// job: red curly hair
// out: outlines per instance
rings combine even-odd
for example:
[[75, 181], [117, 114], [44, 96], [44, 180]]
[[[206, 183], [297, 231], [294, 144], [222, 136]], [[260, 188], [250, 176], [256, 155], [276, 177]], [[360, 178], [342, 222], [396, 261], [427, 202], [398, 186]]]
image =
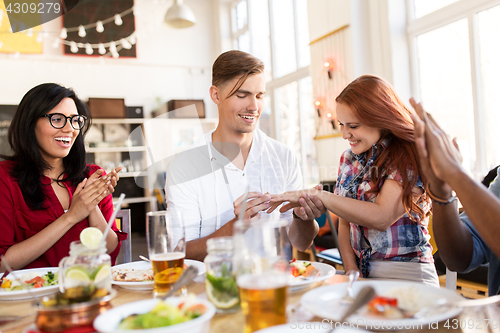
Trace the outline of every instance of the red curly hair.
[[[336, 103], [342, 103], [348, 106], [353, 114], [359, 119], [361, 123], [367, 126], [380, 129], [381, 135], [378, 145], [386, 138], [391, 139], [387, 149], [380, 150], [371, 170], [371, 179], [375, 186], [367, 192], [377, 195], [380, 191], [382, 178], [398, 170], [402, 177], [402, 185], [403, 191], [402, 202], [407, 214], [414, 220], [413, 212], [422, 219], [425, 213], [419, 206], [420, 200], [431, 201], [427, 196], [415, 196], [412, 191], [417, 181], [417, 175], [420, 176], [425, 186], [426, 180], [421, 171], [415, 141], [413, 121], [410, 116], [411, 112], [405, 105], [388, 82], [379, 77], [371, 75], [363, 75], [351, 82], [336, 98]], [[381, 169], [385, 172], [375, 172]], [[410, 172], [413, 177], [408, 177]]]

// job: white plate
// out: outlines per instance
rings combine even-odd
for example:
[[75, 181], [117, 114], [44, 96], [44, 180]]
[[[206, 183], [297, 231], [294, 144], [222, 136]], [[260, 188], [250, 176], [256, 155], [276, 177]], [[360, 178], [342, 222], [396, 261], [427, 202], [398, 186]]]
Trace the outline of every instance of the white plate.
[[[37, 288], [33, 288], [29, 289], [29, 293], [27, 290], [19, 290], [7, 291], [0, 287], [0, 301], [22, 300], [27, 299], [34, 298], [30, 295], [42, 296], [50, 294], [57, 292], [59, 288], [58, 284], [54, 285]], [[40, 276], [45, 274], [50, 271], [54, 273], [57, 273], [59, 269], [58, 267], [48, 267], [44, 268], [35, 268], [31, 269], [19, 270], [14, 271], [14, 276], [11, 272], [6, 278], [12, 280], [16, 278], [21, 279], [25, 273], [34, 273]]]
[[[330, 265], [322, 263], [316, 262], [310, 262], [320, 273], [316, 278], [309, 278], [303, 279], [305, 278], [295, 277], [291, 276], [288, 283], [289, 289], [293, 292], [298, 291], [312, 287], [329, 278], [334, 275], [335, 275], [336, 271], [334, 267]], [[298, 260], [295, 262], [303, 262], [310, 263], [308, 261], [304, 261]]]
[[[131, 332], [136, 333], [140, 332], [155, 333], [172, 333], [176, 332], [189, 333], [208, 332], [210, 327], [208, 323], [215, 313], [215, 308], [211, 303], [206, 300], [201, 299], [197, 299], [197, 303], [203, 304], [208, 310], [201, 316], [186, 322], [170, 326], [150, 329], [138, 330], [118, 330], [117, 328], [121, 320], [132, 314], [141, 314], [149, 312], [160, 300], [158, 299], [149, 299], [145, 300], [129, 303], [113, 308], [101, 314], [95, 319], [93, 324], [95, 329], [100, 332], [130, 333]], [[170, 297], [167, 302], [177, 305], [181, 300], [181, 298], [175, 297]]]
[[[290, 323], [274, 326], [260, 330], [259, 330], [254, 333], [294, 333], [298, 331], [302, 331], [314, 333], [330, 333], [332, 328], [336, 325], [328, 322], [290, 322]], [[357, 333], [368, 332], [368, 331], [345, 326], [345, 327], [340, 326], [336, 328], [335, 332], [352, 333]]]
[[[429, 324], [439, 322], [459, 315], [463, 309], [455, 309], [445, 308], [441, 311], [433, 311], [425, 316], [426, 318], [389, 319], [373, 315], [367, 312], [366, 306], [347, 319], [347, 322], [372, 330], [393, 330], [410, 329], [414, 330], [424, 328], [428, 328]], [[434, 304], [438, 304], [444, 302], [452, 303], [465, 299], [452, 290], [450, 290], [431, 286], [420, 283], [395, 280], [374, 280], [370, 281], [359, 281], [353, 284], [353, 291], [356, 295], [363, 286], [372, 286], [375, 290], [376, 294], [384, 296], [388, 291], [397, 288], [413, 288], [416, 290], [415, 297], [425, 303]], [[346, 293], [347, 283], [323, 286], [307, 292], [301, 298], [301, 305], [307, 310], [318, 317], [335, 320], [339, 320], [347, 306], [341, 304], [341, 299]]]
[[[145, 290], [153, 290], [154, 281], [131, 282], [119, 281], [114, 281], [113, 279], [112, 284], [119, 286], [126, 289]], [[147, 269], [152, 267], [150, 262], [142, 261], [138, 261], [117, 265], [112, 267], [113, 270], [115, 268], [120, 269]], [[204, 263], [196, 260], [185, 259], [184, 263], [189, 266], [193, 266], [197, 267], [199, 271], [198, 276], [204, 274], [206, 270]]]

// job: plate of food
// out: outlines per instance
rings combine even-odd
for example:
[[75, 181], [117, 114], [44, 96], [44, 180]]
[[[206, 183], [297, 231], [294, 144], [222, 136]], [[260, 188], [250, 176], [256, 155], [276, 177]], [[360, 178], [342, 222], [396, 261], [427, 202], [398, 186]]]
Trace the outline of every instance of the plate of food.
[[[364, 286], [370, 286], [375, 289], [376, 295], [373, 300], [348, 318], [346, 322], [372, 330], [395, 330], [410, 329], [414, 330], [428, 328], [431, 324], [440, 322], [458, 316], [463, 310], [452, 306], [446, 306], [465, 299], [452, 290], [430, 286], [420, 283], [397, 280], [374, 280], [372, 281], [359, 281], [354, 283], [352, 289], [355, 296]], [[323, 286], [307, 292], [301, 298], [301, 304], [306, 310], [319, 317], [337, 321], [349, 305], [342, 303], [342, 299], [346, 294], [347, 283]]]
[[[126, 289], [145, 290], [153, 290], [154, 278], [152, 266], [150, 262], [142, 261], [133, 262], [116, 265], [112, 269], [113, 284]], [[204, 274], [206, 270], [204, 263], [196, 260], [184, 259], [184, 267], [193, 266], [197, 267], [199, 271], [198, 275]]]
[[290, 275], [288, 284], [289, 288], [292, 292], [301, 290], [315, 286], [321, 282], [329, 278], [334, 275], [336, 271], [334, 267], [323, 263], [306, 261], [296, 260], [295, 259], [290, 262]]
[[99, 315], [94, 321], [94, 328], [99, 332], [110, 332], [123, 333], [127, 332], [168, 333], [180, 332], [185, 333], [195, 333], [208, 332], [210, 328], [209, 322], [216, 312], [215, 308], [211, 303], [206, 300], [196, 298], [193, 294], [186, 297], [173, 297], [169, 298], [165, 301], [158, 299], [149, 299], [125, 304], [111, 309]]
[[20, 300], [33, 298], [31, 295], [42, 296], [54, 293], [59, 290], [58, 281], [58, 267], [49, 267], [45, 268], [38, 268], [19, 270], [13, 272], [4, 277], [0, 289], [0, 301], [9, 300]]

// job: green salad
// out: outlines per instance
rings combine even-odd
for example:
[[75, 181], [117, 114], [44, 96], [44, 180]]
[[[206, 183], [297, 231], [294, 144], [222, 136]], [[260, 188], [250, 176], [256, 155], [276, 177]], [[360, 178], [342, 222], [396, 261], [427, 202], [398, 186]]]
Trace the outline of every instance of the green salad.
[[144, 314], [134, 314], [129, 316], [122, 320], [117, 329], [125, 330], [146, 329], [169, 326], [189, 321], [202, 315], [205, 313], [206, 309], [205, 305], [188, 301], [180, 303], [177, 307], [173, 304], [161, 301], [149, 312]]
[[1, 289], [8, 291], [21, 290], [29, 288], [37, 288], [55, 285], [59, 284], [58, 283], [58, 273], [53, 273], [52, 271], [48, 271], [46, 274], [38, 275], [34, 273], [29, 273], [25, 274], [19, 279], [14, 279], [12, 280], [5, 278], [2, 279]]

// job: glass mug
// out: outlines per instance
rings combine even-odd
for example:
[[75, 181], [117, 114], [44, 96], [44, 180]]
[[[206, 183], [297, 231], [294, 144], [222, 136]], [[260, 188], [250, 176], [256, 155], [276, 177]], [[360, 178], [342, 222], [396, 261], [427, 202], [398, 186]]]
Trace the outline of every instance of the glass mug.
[[149, 257], [152, 264], [154, 277], [154, 297], [162, 296], [167, 293], [182, 274], [184, 269], [185, 247], [185, 229], [181, 211], [158, 211], [156, 212], [147, 212], [146, 234], [148, 247]]
[[288, 222], [285, 220], [273, 218], [264, 214], [259, 221], [251, 222], [237, 221], [234, 226], [233, 238], [234, 244], [233, 265], [237, 278], [237, 283], [240, 293], [241, 308], [246, 320], [244, 333], [248, 333], [272, 326], [286, 323], [286, 310], [288, 294], [288, 269], [287, 250], [290, 246], [287, 231]]
[[[59, 263], [59, 288], [66, 298], [74, 299], [83, 298], [93, 295], [98, 289], [105, 289], [107, 293], [111, 292], [111, 258], [106, 252], [106, 245], [103, 243], [98, 249], [90, 249], [86, 247], [79, 241], [73, 241], [70, 245], [69, 257], [64, 257]], [[104, 294], [106, 292], [100, 291]]]

